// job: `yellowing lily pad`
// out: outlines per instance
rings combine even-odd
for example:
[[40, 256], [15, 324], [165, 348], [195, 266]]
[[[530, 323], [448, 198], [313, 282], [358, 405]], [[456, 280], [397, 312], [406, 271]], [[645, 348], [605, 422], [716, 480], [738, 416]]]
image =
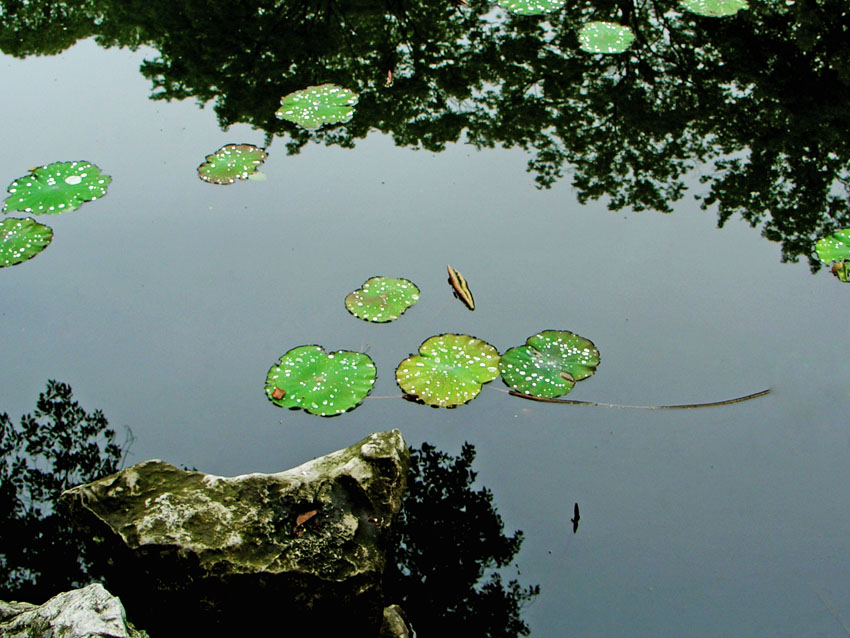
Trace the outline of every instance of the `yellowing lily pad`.
[[707, 17], [723, 17], [733, 15], [740, 10], [748, 7], [746, 0], [681, 0], [680, 5], [689, 11]]
[[547, 330], [528, 338], [525, 345], [509, 349], [502, 355], [499, 366], [502, 377], [506, 384], [521, 393], [544, 398], [555, 398], [569, 393], [577, 382], [594, 374], [600, 361], [598, 351], [591, 341], [568, 331]]
[[503, 0], [498, 4], [512, 13], [523, 15], [540, 15], [554, 11], [564, 6], [567, 0]]
[[369, 355], [344, 350], [328, 353], [319, 345], [305, 345], [294, 348], [282, 355], [278, 363], [269, 369], [265, 386], [267, 397], [278, 406], [293, 409], [303, 409], [309, 413], [321, 416], [334, 416], [355, 408], [359, 405], [372, 389], [377, 375], [375, 366]]
[[307, 129], [315, 129], [327, 124], [331, 124], [347, 122], [353, 117], [354, 107], [357, 103], [359, 98], [357, 94], [352, 91], [333, 84], [322, 84], [293, 92], [281, 99], [281, 106], [276, 112], [276, 117], [294, 122]]
[[52, 241], [53, 232], [50, 227], [38, 223], [31, 218], [20, 219], [16, 218], [8, 218], [0, 222], [0, 267], [12, 266], [32, 258], [39, 253]]
[[365, 321], [378, 322], [389, 322], [399, 318], [406, 310], [418, 302], [420, 295], [420, 290], [413, 282], [402, 278], [380, 277], [371, 277], [362, 286], [345, 297], [345, 306], [351, 314]]
[[7, 189], [10, 194], [4, 202], [4, 212], [18, 211], [35, 214], [54, 214], [76, 209], [84, 203], [104, 196], [111, 181], [111, 176], [102, 175], [98, 167], [86, 161], [74, 161], [72, 162], [56, 162], [32, 169], [29, 175], [14, 180]]
[[635, 37], [630, 27], [611, 22], [595, 21], [583, 25], [578, 34], [579, 43], [582, 50], [592, 53], [615, 54], [624, 52], [631, 44]]
[[460, 334], [444, 334], [429, 338], [419, 347], [419, 354], [412, 355], [400, 363], [396, 371], [396, 381], [404, 393], [418, 401], [434, 407], [454, 407], [468, 402], [478, 395], [484, 383], [490, 382], [499, 375], [499, 352], [494, 346], [472, 336]]
[[234, 183], [239, 179], [249, 179], [255, 176], [259, 167], [268, 156], [264, 149], [250, 144], [229, 144], [222, 147], [212, 154], [205, 157], [205, 162], [198, 166], [197, 173], [202, 180], [215, 184], [226, 185]]

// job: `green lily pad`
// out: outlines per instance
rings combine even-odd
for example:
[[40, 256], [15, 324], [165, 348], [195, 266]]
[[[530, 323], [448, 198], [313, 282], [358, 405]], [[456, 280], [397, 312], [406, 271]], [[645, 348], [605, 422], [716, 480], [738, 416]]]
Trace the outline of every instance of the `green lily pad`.
[[278, 406], [293, 409], [303, 409], [309, 413], [324, 416], [334, 416], [355, 408], [359, 405], [372, 389], [377, 375], [376, 368], [371, 358], [366, 354], [343, 350], [327, 353], [319, 345], [305, 345], [294, 348], [282, 355], [278, 363], [270, 368], [264, 388], [269, 399]]
[[234, 183], [238, 179], [248, 179], [254, 176], [258, 168], [268, 156], [264, 149], [248, 144], [229, 144], [222, 147], [212, 154], [205, 157], [205, 162], [198, 166], [197, 170], [199, 177], [203, 180], [211, 183], [225, 185]]
[[740, 10], [748, 7], [746, 0], [681, 0], [680, 5], [689, 11], [703, 16], [712, 17], [722, 17], [732, 15], [736, 13]]
[[53, 235], [52, 229], [35, 221], [31, 218], [20, 219], [16, 218], [8, 218], [0, 222], [0, 267], [12, 266], [32, 258], [39, 253], [52, 241]]
[[562, 396], [571, 391], [576, 382], [593, 375], [600, 361], [599, 352], [591, 341], [568, 331], [547, 330], [528, 338], [525, 345], [509, 349], [501, 358], [499, 366], [502, 377], [505, 383], [519, 392], [537, 397], [552, 398]]
[[832, 235], [821, 239], [816, 242], [816, 252], [820, 260], [826, 263], [833, 261], [850, 259], [850, 229], [844, 229], [838, 231]]
[[483, 384], [491, 381], [499, 375], [499, 353], [495, 347], [479, 339], [464, 334], [444, 334], [429, 338], [421, 344], [418, 355], [412, 355], [400, 363], [396, 371], [396, 381], [403, 391], [417, 400], [435, 407], [455, 407], [471, 400], [479, 394]]
[[413, 282], [402, 278], [380, 277], [371, 277], [362, 286], [345, 297], [345, 305], [348, 311], [356, 317], [365, 321], [378, 322], [389, 322], [399, 318], [407, 309], [416, 304], [420, 296], [420, 290]]
[[110, 176], [102, 175], [98, 167], [86, 161], [74, 161], [72, 162], [56, 162], [32, 169], [29, 175], [14, 180], [7, 189], [10, 194], [4, 202], [4, 212], [18, 211], [35, 214], [53, 214], [76, 209], [84, 203], [102, 197], [106, 192], [111, 180]]
[[540, 15], [554, 11], [564, 6], [566, 0], [504, 0], [498, 4], [504, 8], [513, 13], [521, 15]]
[[278, 118], [291, 121], [307, 129], [314, 129], [326, 124], [331, 124], [347, 122], [353, 117], [354, 107], [357, 103], [359, 98], [357, 94], [352, 91], [333, 84], [322, 84], [293, 92], [281, 99], [281, 106], [275, 113]]
[[631, 44], [635, 37], [630, 27], [611, 22], [595, 21], [584, 24], [578, 34], [579, 43], [582, 50], [591, 53], [615, 54], [624, 52]]

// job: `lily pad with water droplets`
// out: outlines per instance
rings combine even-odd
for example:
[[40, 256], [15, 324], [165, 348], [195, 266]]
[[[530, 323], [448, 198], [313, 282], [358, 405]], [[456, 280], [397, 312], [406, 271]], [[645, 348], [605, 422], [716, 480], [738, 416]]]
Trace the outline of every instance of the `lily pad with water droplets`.
[[0, 267], [12, 266], [32, 258], [39, 253], [52, 241], [53, 235], [52, 229], [35, 221], [31, 218], [20, 219], [16, 218], [8, 218], [0, 222]]
[[850, 259], [850, 229], [842, 229], [831, 235], [817, 241], [815, 246], [816, 252], [820, 260], [826, 263], [833, 261]]
[[281, 99], [281, 106], [275, 113], [278, 118], [294, 122], [307, 129], [315, 129], [327, 124], [331, 124], [347, 122], [353, 117], [354, 107], [357, 103], [359, 98], [357, 94], [352, 91], [333, 84], [322, 84], [293, 92]]
[[740, 10], [748, 7], [746, 0], [681, 0], [680, 5], [689, 11], [703, 16], [712, 17], [723, 17], [733, 15]]
[[567, 0], [502, 0], [499, 4], [504, 8], [513, 13], [521, 15], [540, 15], [554, 11], [564, 6]]
[[111, 181], [111, 176], [102, 175], [98, 167], [86, 161], [73, 161], [71, 162], [56, 162], [33, 169], [29, 174], [13, 181], [7, 189], [10, 194], [4, 202], [4, 212], [18, 211], [35, 214], [53, 214], [76, 209], [84, 203], [104, 196]]
[[258, 168], [268, 156], [264, 149], [250, 144], [229, 144], [222, 147], [214, 153], [205, 157], [205, 162], [200, 165], [197, 170], [199, 177], [203, 180], [215, 184], [227, 185], [234, 183], [238, 179], [250, 179], [257, 173]]
[[372, 389], [377, 376], [375, 364], [367, 354], [343, 350], [327, 353], [319, 345], [305, 345], [294, 348], [281, 356], [279, 362], [271, 367], [268, 373], [265, 388], [268, 398], [278, 406], [293, 409], [303, 409], [312, 414], [323, 416], [334, 416], [355, 408], [359, 405]]
[[591, 341], [568, 331], [547, 330], [528, 338], [525, 345], [509, 349], [501, 358], [499, 365], [501, 374], [505, 383], [519, 392], [537, 397], [552, 398], [562, 396], [571, 391], [576, 382], [593, 375], [600, 361], [599, 352]]
[[444, 334], [429, 338], [419, 347], [419, 354], [413, 355], [401, 362], [396, 371], [396, 381], [403, 391], [417, 400], [435, 407], [454, 407], [468, 402], [478, 395], [484, 383], [490, 382], [499, 375], [499, 353], [495, 347], [479, 339], [464, 334]]
[[582, 50], [591, 53], [613, 54], [622, 53], [631, 45], [635, 37], [630, 27], [611, 22], [595, 21], [584, 24], [578, 34], [579, 43]]
[[350, 293], [345, 299], [345, 306], [352, 315], [366, 321], [377, 322], [389, 322], [399, 318], [404, 312], [418, 301], [420, 296], [420, 290], [413, 282], [402, 278], [380, 277], [373, 277], [364, 282], [361, 288]]

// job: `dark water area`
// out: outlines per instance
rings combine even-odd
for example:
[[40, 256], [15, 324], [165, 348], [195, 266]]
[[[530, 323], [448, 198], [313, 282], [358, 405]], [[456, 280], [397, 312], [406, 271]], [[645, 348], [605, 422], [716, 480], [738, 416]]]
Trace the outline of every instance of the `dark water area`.
[[[843, 636], [850, 621], [850, 424], [849, 289], [816, 263], [814, 241], [848, 224], [848, 146], [847, 9], [813, 3], [761, 4], [730, 18], [668, 18], [688, 38], [665, 48], [652, 32], [624, 57], [583, 54], [566, 35], [537, 50], [539, 17], [516, 19], [490, 40], [461, 20], [446, 32], [486, 44], [465, 56], [425, 47], [435, 19], [412, 7], [409, 18], [422, 20], [420, 62], [371, 45], [365, 9], [344, 13], [356, 37], [334, 32], [325, 40], [294, 41], [316, 65], [280, 79], [284, 58], [256, 47], [276, 33], [236, 46], [274, 5], [239, 3], [247, 25], [194, 37], [204, 56], [189, 58], [178, 12], [162, 11], [162, 24], [141, 11], [133, 31], [130, 6], [53, 52], [41, 49], [12, 28], [3, 31], [0, 177], [7, 183], [53, 161], [88, 160], [113, 178], [106, 196], [65, 214], [37, 217], [55, 230], [52, 245], [30, 261], [0, 270], [0, 326], [5, 364], [0, 371], [0, 409], [14, 418], [30, 410], [49, 377], [67, 382], [86, 409], [101, 408], [119, 433], [126, 424], [135, 437], [127, 463], [156, 458], [219, 475], [280, 471], [359, 440], [371, 432], [398, 427], [411, 446], [427, 442], [452, 455], [473, 443], [478, 484], [491, 489], [506, 531], [523, 530], [524, 545], [504, 575], [542, 590], [521, 615], [534, 636]], [[767, 397], [729, 406], [668, 411], [545, 404], [508, 396], [499, 378], [458, 409], [433, 409], [401, 400], [393, 370], [428, 337], [447, 332], [471, 334], [503, 351], [546, 329], [570, 330], [592, 340], [602, 354], [598, 372], [570, 392], [569, 399], [636, 405], [686, 404], [727, 399], [771, 388]], [[285, 351], [303, 344], [368, 352], [379, 372], [371, 396], [352, 412], [330, 419], [278, 408], [263, 395], [266, 373]], [[362, 92], [352, 122], [309, 132], [273, 117], [281, 95], [328, 80]], [[375, 275], [409, 278], [421, 289], [421, 300], [397, 321], [382, 326], [357, 320], [344, 309], [344, 296]], [[197, 179], [196, 166], [227, 142], [268, 147], [263, 180], [216, 186]], [[451, 297], [445, 264], [463, 272], [476, 299], [474, 313]], [[551, 161], [558, 142], [562, 168], [526, 171], [529, 160]], [[555, 33], [592, 10], [586, 7], [550, 20]], [[451, 59], [454, 73], [429, 73], [434, 55]], [[103, 35], [114, 44], [139, 44], [138, 49], [100, 47], [89, 35]], [[573, 46], [559, 68], [547, 51]], [[636, 20], [623, 4], [596, 9]], [[478, 145], [451, 140], [453, 127], [466, 131]], [[576, 501], [582, 509], [578, 531], [570, 523]], [[715, 47], [695, 47], [694, 39], [714, 37]], [[150, 100], [162, 90], [184, 100]], [[393, 85], [383, 86], [393, 63]]]

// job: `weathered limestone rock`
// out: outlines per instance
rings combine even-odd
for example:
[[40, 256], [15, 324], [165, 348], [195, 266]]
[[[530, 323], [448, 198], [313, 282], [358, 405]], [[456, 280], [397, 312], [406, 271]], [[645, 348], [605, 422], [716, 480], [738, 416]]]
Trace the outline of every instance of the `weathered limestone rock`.
[[379, 638], [412, 638], [414, 634], [407, 622], [405, 614], [399, 605], [395, 604], [384, 608], [383, 613], [383, 622], [380, 633]]
[[114, 566], [108, 576], [109, 587], [122, 597], [132, 618], [155, 636], [204, 631], [275, 632], [302, 626], [315, 626], [321, 636], [332, 630], [344, 630], [347, 635], [377, 636], [383, 617], [381, 586], [390, 526], [401, 507], [409, 461], [407, 446], [398, 430], [373, 434], [352, 446], [277, 474], [251, 474], [229, 478], [182, 470], [162, 461], [147, 461], [100, 480], [68, 490], [61, 498], [73, 517], [97, 544], [98, 563], [111, 562]]
[[137, 630], [126, 621], [124, 609], [119, 599], [113, 596], [100, 584], [93, 584], [86, 587], [57, 595], [40, 606], [21, 602], [0, 602], [0, 638], [31, 638], [52, 636], [58, 638], [147, 638], [147, 633]]

